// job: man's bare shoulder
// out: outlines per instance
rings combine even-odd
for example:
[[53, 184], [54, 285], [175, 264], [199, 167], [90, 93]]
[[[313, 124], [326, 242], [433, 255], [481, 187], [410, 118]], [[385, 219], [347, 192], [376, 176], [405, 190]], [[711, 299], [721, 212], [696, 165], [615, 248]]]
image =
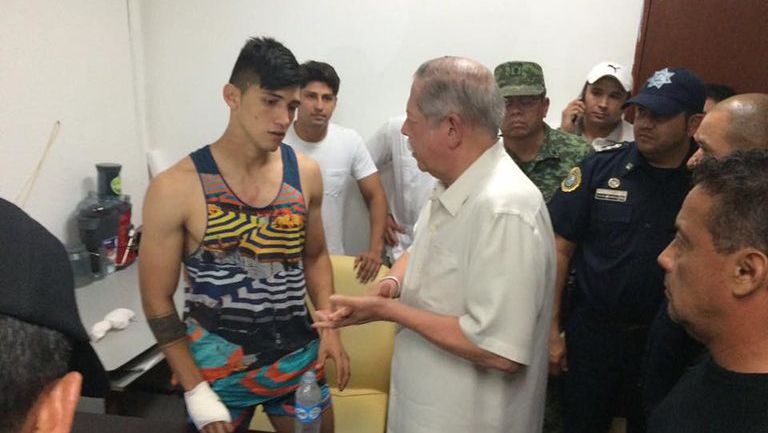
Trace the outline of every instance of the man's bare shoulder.
[[199, 177], [196, 169], [190, 157], [185, 157], [174, 165], [155, 176], [150, 183], [148, 191], [148, 197], [152, 199], [156, 198], [178, 204], [183, 202], [194, 195], [190, 193], [199, 185]]
[[322, 199], [323, 189], [321, 171], [319, 164], [309, 156], [296, 152], [297, 163], [301, 184], [307, 203], [321, 204]]
[[321, 172], [319, 164], [315, 160], [308, 156], [300, 152], [296, 152], [297, 163], [300, 172], [302, 176], [308, 176], [313, 177], [320, 176]]

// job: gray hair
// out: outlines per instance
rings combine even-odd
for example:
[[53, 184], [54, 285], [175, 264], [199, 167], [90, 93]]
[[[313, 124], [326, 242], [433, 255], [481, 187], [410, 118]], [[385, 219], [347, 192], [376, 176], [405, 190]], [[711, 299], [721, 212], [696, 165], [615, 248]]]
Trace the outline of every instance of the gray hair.
[[458, 114], [462, 119], [496, 137], [504, 115], [505, 105], [493, 75], [490, 70], [475, 61], [464, 58], [447, 56], [427, 61], [418, 68], [413, 78], [422, 84], [419, 100], [414, 101], [422, 114], [431, 121], [439, 121], [451, 114]]

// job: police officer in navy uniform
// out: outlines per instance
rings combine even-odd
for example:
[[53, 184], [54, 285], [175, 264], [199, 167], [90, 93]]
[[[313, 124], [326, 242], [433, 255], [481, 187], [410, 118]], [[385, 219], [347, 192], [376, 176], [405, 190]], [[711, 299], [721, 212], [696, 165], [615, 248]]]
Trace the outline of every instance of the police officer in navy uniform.
[[[639, 389], [640, 369], [650, 323], [656, 314], [664, 295], [663, 274], [655, 259], [673, 238], [675, 218], [690, 187], [690, 175], [685, 162], [696, 150], [692, 137], [702, 117], [705, 92], [702, 81], [687, 69], [665, 68], [654, 73], [635, 96], [623, 105], [636, 107], [634, 129], [635, 141], [622, 143], [594, 154], [572, 169], [551, 201], [549, 207], [556, 236], [558, 266], [556, 299], [550, 338], [550, 368], [553, 374], [567, 370], [563, 400], [565, 433], [607, 433], [614, 414], [627, 417], [627, 433], [644, 431], [644, 421]], [[564, 330], [559, 326], [562, 291], [571, 267], [576, 270], [576, 286]]]

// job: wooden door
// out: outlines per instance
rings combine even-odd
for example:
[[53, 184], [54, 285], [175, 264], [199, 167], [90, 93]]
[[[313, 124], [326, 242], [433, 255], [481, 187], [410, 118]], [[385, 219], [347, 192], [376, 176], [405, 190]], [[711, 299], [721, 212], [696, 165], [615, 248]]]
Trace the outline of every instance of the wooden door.
[[636, 49], [633, 73], [635, 81], [635, 91], [657, 70], [664, 67], [685, 67], [691, 69], [706, 83], [715, 83], [729, 85], [739, 93], [757, 92], [768, 93], [768, 0], [646, 0]]

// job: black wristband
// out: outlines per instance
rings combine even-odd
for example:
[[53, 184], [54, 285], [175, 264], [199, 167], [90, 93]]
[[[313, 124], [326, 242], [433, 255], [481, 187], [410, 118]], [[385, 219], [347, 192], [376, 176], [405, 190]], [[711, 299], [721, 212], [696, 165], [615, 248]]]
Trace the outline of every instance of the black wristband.
[[160, 347], [168, 346], [186, 338], [186, 328], [179, 318], [176, 312], [173, 312], [165, 316], [153, 318], [148, 318], [147, 322]]

